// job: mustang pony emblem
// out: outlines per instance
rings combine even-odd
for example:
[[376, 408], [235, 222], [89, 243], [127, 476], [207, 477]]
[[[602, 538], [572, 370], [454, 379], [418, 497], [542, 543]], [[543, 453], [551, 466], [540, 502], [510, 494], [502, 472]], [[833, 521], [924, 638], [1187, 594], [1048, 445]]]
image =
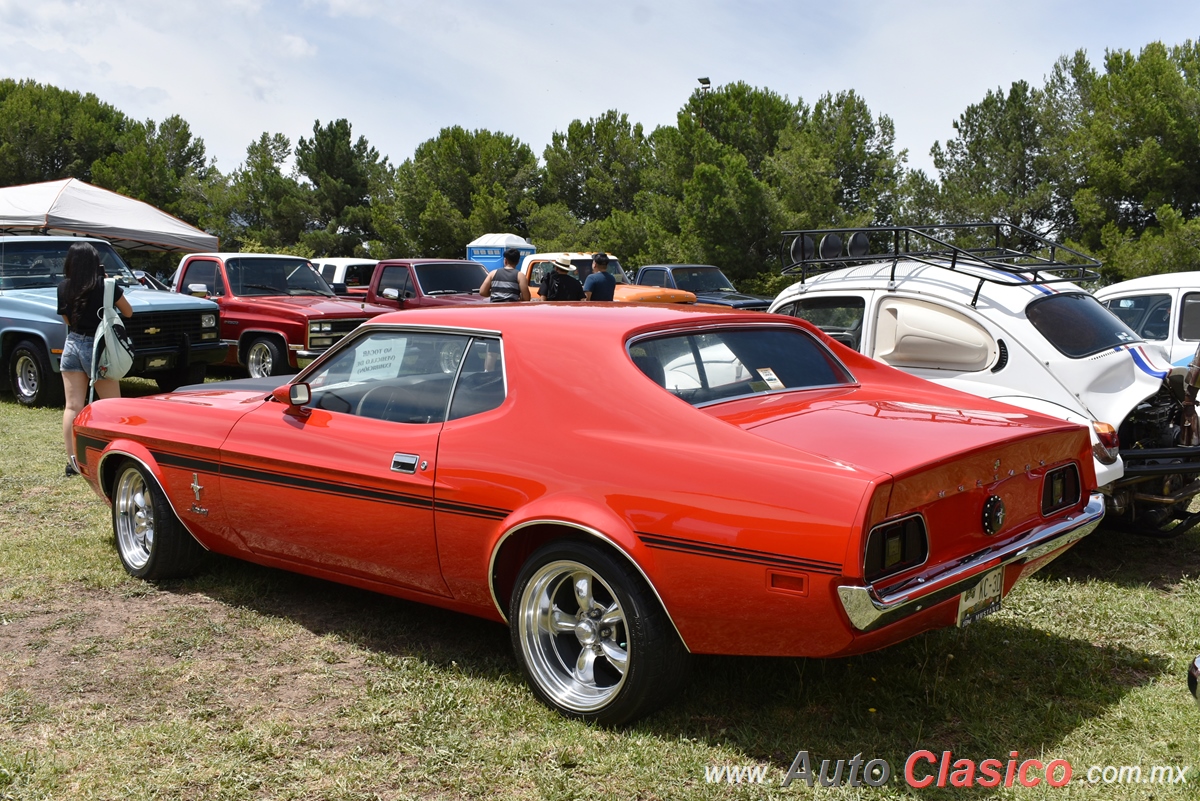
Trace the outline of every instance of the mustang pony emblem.
[[197, 473], [193, 473], [193, 480], [190, 486], [194, 494], [195, 502], [191, 507], [190, 511], [197, 514], [206, 516], [209, 513], [207, 509], [199, 505], [201, 493], [204, 488], [199, 482]]

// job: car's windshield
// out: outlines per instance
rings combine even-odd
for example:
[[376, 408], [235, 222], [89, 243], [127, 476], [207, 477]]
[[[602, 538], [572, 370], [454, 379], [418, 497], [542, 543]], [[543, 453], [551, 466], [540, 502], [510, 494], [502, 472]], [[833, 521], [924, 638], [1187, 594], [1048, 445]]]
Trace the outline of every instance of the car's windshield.
[[1031, 302], [1027, 308], [1026, 315], [1035, 328], [1061, 353], [1070, 358], [1083, 358], [1120, 345], [1142, 341], [1140, 337], [1092, 296], [1081, 291], [1051, 295]]
[[[56, 287], [63, 277], [63, 265], [68, 251], [73, 242], [60, 240], [9, 242], [0, 237], [0, 290]], [[90, 241], [98, 253], [107, 276], [117, 278], [119, 284], [128, 287], [140, 287], [139, 283], [133, 273], [107, 242]]]
[[777, 391], [850, 384], [855, 381], [834, 355], [809, 333], [793, 328], [755, 327], [668, 335], [637, 340], [629, 346], [630, 356], [640, 370], [666, 390], [694, 405]]
[[227, 274], [233, 295], [252, 296], [293, 295], [334, 295], [328, 285], [312, 267], [310, 262], [301, 258], [269, 257], [229, 258], [226, 263]]
[[677, 267], [672, 270], [677, 288], [698, 294], [707, 292], [736, 291], [731, 283], [718, 267]]
[[367, 262], [365, 263], [347, 265], [345, 271], [343, 282], [347, 287], [365, 287], [369, 286], [375, 266], [375, 262]]
[[415, 267], [418, 284], [423, 294], [427, 295], [450, 294], [477, 294], [488, 272], [482, 265], [471, 262], [445, 262], [443, 263], [419, 264]]
[[[576, 268], [576, 276], [581, 284], [592, 271], [593, 259], [589, 258], [576, 258], [571, 260], [572, 265]], [[607, 272], [614, 277], [616, 284], [622, 284], [630, 283], [617, 258], [610, 257], [607, 266]], [[547, 262], [545, 266], [547, 273], [554, 268]]]

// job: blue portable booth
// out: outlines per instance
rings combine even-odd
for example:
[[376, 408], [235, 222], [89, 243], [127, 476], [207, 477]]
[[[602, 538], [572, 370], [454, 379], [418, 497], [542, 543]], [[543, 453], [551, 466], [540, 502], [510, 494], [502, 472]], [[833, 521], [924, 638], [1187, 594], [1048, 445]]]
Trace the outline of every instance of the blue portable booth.
[[489, 271], [503, 267], [503, 254], [507, 249], [515, 248], [521, 252], [522, 259], [526, 256], [536, 252], [536, 247], [524, 239], [514, 234], [499, 234], [494, 233], [483, 235], [468, 244], [466, 255], [467, 259], [479, 262]]

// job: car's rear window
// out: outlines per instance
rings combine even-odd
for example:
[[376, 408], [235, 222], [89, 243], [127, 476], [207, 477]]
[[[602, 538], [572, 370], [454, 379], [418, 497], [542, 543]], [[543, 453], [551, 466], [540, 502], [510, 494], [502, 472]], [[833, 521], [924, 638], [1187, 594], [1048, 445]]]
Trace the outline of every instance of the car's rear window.
[[670, 392], [695, 406], [733, 398], [789, 390], [850, 384], [855, 382], [847, 370], [822, 343], [805, 331], [790, 328], [754, 327], [666, 335], [640, 339], [630, 343], [629, 352], [636, 366], [650, 378]]
[[1061, 353], [1070, 358], [1082, 358], [1120, 345], [1142, 341], [1140, 337], [1115, 315], [1103, 306], [1091, 295], [1079, 292], [1052, 295], [1031, 302], [1027, 308], [1026, 315], [1035, 328]]

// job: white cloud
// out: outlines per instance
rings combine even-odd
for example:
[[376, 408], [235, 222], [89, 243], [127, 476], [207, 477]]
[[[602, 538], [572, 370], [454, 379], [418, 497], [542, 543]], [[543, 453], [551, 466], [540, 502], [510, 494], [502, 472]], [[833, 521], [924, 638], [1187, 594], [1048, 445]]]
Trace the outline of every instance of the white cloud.
[[927, 153], [933, 141], [953, 135], [952, 121], [987, 91], [1022, 78], [1038, 85], [1057, 57], [1084, 46], [1097, 66], [1106, 47], [1137, 48], [1157, 38], [1175, 44], [1200, 27], [1200, 4], [1175, 0], [1139, 10], [1108, 0], [1090, 3], [1085, 11], [1065, 0], [963, 3], [959, 0], [846, 0], [835, 4], [806, 0], [614, 0], [608, 3], [456, 0], [306, 0], [300, 4], [266, 0], [103, 1], [0, 0], [0, 76], [31, 79], [97, 95], [137, 119], [182, 114], [227, 172], [240, 164], [246, 146], [264, 131], [307, 137], [315, 120], [347, 119], [394, 163], [405, 160], [419, 143], [446, 126], [483, 127], [516, 135], [540, 153], [554, 131], [615, 107], [649, 129], [671, 123], [703, 74], [718, 85], [740, 80], [813, 103], [822, 93], [854, 88], [874, 111], [895, 119], [899, 146], [909, 148], [912, 165], [930, 168]]

